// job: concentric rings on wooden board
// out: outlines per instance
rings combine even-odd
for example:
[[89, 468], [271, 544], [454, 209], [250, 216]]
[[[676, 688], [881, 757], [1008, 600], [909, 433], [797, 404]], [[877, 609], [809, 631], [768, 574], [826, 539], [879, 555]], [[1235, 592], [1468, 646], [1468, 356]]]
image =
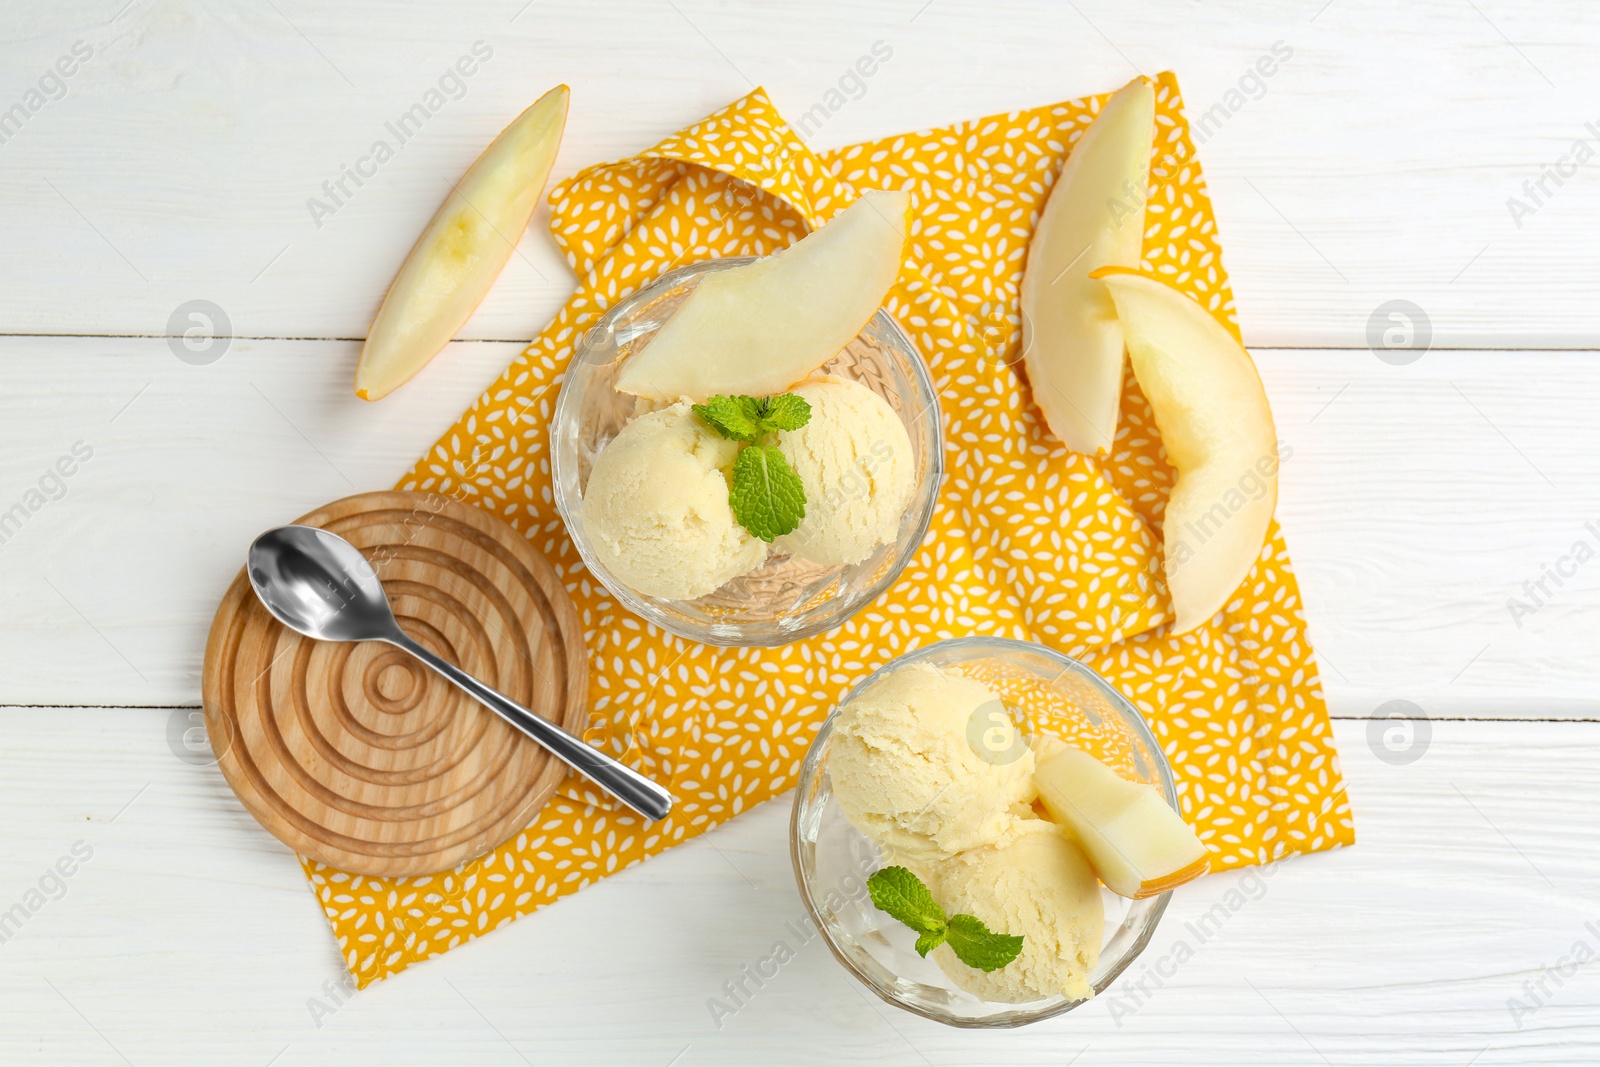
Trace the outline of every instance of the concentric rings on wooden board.
[[[274, 620], [258, 602], [242, 569], [218, 607], [207, 644], [202, 682], [206, 727], [224, 776], [249, 811], [273, 834], [300, 853], [351, 872], [394, 877], [445, 871], [486, 852], [529, 824], [567, 772], [565, 766], [493, 713], [399, 650], [380, 643], [339, 644], [302, 638]], [[341, 499], [296, 521], [335, 532], [355, 544], [374, 565], [402, 628], [420, 643], [571, 733], [581, 733], [586, 720], [586, 656], [578, 617], [561, 582], [541, 554], [514, 529], [487, 513], [436, 494], [378, 491]]]

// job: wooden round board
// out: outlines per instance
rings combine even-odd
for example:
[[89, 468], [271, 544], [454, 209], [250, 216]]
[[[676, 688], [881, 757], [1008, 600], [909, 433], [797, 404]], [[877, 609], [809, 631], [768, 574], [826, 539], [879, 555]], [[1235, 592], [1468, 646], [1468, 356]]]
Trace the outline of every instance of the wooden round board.
[[[242, 569], [220, 604], [208, 638], [202, 678], [206, 728], [226, 779], [249, 811], [273, 834], [299, 852], [350, 872], [395, 877], [445, 871], [488, 851], [530, 823], [567, 772], [563, 764], [490, 711], [396, 648], [381, 643], [339, 644], [305, 639], [278, 623], [261, 607]], [[580, 733], [586, 721], [586, 653], [576, 610], [550, 565], [526, 539], [495, 516], [439, 495], [377, 491], [349, 497], [313, 511], [297, 522], [331, 530], [355, 544], [374, 565], [402, 628], [420, 643], [570, 732]]]

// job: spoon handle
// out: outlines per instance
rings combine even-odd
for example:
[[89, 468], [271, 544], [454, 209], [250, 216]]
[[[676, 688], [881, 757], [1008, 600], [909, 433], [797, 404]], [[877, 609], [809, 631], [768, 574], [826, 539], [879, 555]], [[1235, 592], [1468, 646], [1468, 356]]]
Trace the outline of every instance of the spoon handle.
[[674, 802], [672, 794], [661, 786], [530, 711], [419, 644], [402, 632], [386, 641], [414, 656], [462, 690], [498, 714], [564, 762], [647, 819], [658, 820], [666, 817]]

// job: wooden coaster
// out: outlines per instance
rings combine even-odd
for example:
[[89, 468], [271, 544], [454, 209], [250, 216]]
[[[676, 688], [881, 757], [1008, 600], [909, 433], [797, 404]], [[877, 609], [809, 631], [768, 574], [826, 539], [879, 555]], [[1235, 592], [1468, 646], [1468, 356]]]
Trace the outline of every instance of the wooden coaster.
[[[242, 569], [221, 602], [210, 631], [202, 676], [207, 731], [225, 777], [248, 810], [274, 835], [300, 853], [353, 873], [408, 877], [450, 869], [492, 849], [530, 823], [568, 771], [563, 764], [490, 711], [399, 650], [381, 643], [339, 644], [305, 639], [278, 623], [261, 607]], [[313, 511], [297, 522], [330, 530], [354, 543], [374, 565], [402, 628], [420, 643], [546, 718], [580, 734], [586, 723], [586, 653], [576, 610], [550, 565], [523, 536], [490, 514], [439, 495], [405, 492], [375, 492], [348, 497]]]

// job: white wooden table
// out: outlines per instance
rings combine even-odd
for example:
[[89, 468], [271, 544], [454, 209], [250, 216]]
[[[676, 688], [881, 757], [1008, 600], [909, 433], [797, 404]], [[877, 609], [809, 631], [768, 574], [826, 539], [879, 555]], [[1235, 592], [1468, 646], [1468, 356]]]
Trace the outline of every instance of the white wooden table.
[[[46, 499], [0, 546], [0, 913], [21, 902], [27, 917], [0, 945], [0, 1063], [19, 1064], [627, 1063], [1098, 1064], [1526, 1064], [1600, 1061], [1600, 927], [1600, 562], [1600, 308], [1594, 282], [1600, 215], [1600, 10], [1582, 0], [1252, 3], [802, 0], [757, 6], [707, 0], [401, 2], [7, 0], [0, 4], [0, 110], [0, 138], [0, 512], [37, 490]], [[1019, 1033], [947, 1031], [869, 999], [814, 942], [719, 1029], [706, 1004], [800, 914], [785, 847], [786, 804], [781, 801], [481, 940], [345, 1000], [332, 939], [292, 855], [252, 823], [214, 769], [177, 759], [168, 735], [188, 725], [209, 615], [253, 532], [350, 491], [388, 487], [559, 305], [573, 282], [537, 221], [462, 341], [403, 393], [370, 407], [349, 396], [354, 357], [384, 286], [451, 179], [515, 112], [559, 80], [574, 90], [557, 176], [637, 150], [760, 83], [792, 118], [816, 104], [880, 40], [893, 55], [809, 136], [818, 147], [1114, 88], [1137, 71], [1178, 70], [1193, 117], [1212, 115], [1201, 147], [1245, 330], [1289, 446], [1279, 514], [1297, 564], [1359, 826], [1356, 848], [1286, 863], [1269, 878], [1214, 877], [1180, 892], [1145, 960], [1161, 980]], [[397, 155], [318, 220], [306, 206], [479, 40], [493, 55]], [[1380, 359], [1368, 346], [1369, 318], [1391, 299], [1425, 309], [1433, 348], [1407, 364]], [[181, 306], [196, 299], [224, 310], [221, 359], [183, 362]], [[1203, 942], [1185, 925], [1221, 901], [1230, 917]], [[1251, 74], [1276, 42], [1293, 51], [1268, 79]]]

